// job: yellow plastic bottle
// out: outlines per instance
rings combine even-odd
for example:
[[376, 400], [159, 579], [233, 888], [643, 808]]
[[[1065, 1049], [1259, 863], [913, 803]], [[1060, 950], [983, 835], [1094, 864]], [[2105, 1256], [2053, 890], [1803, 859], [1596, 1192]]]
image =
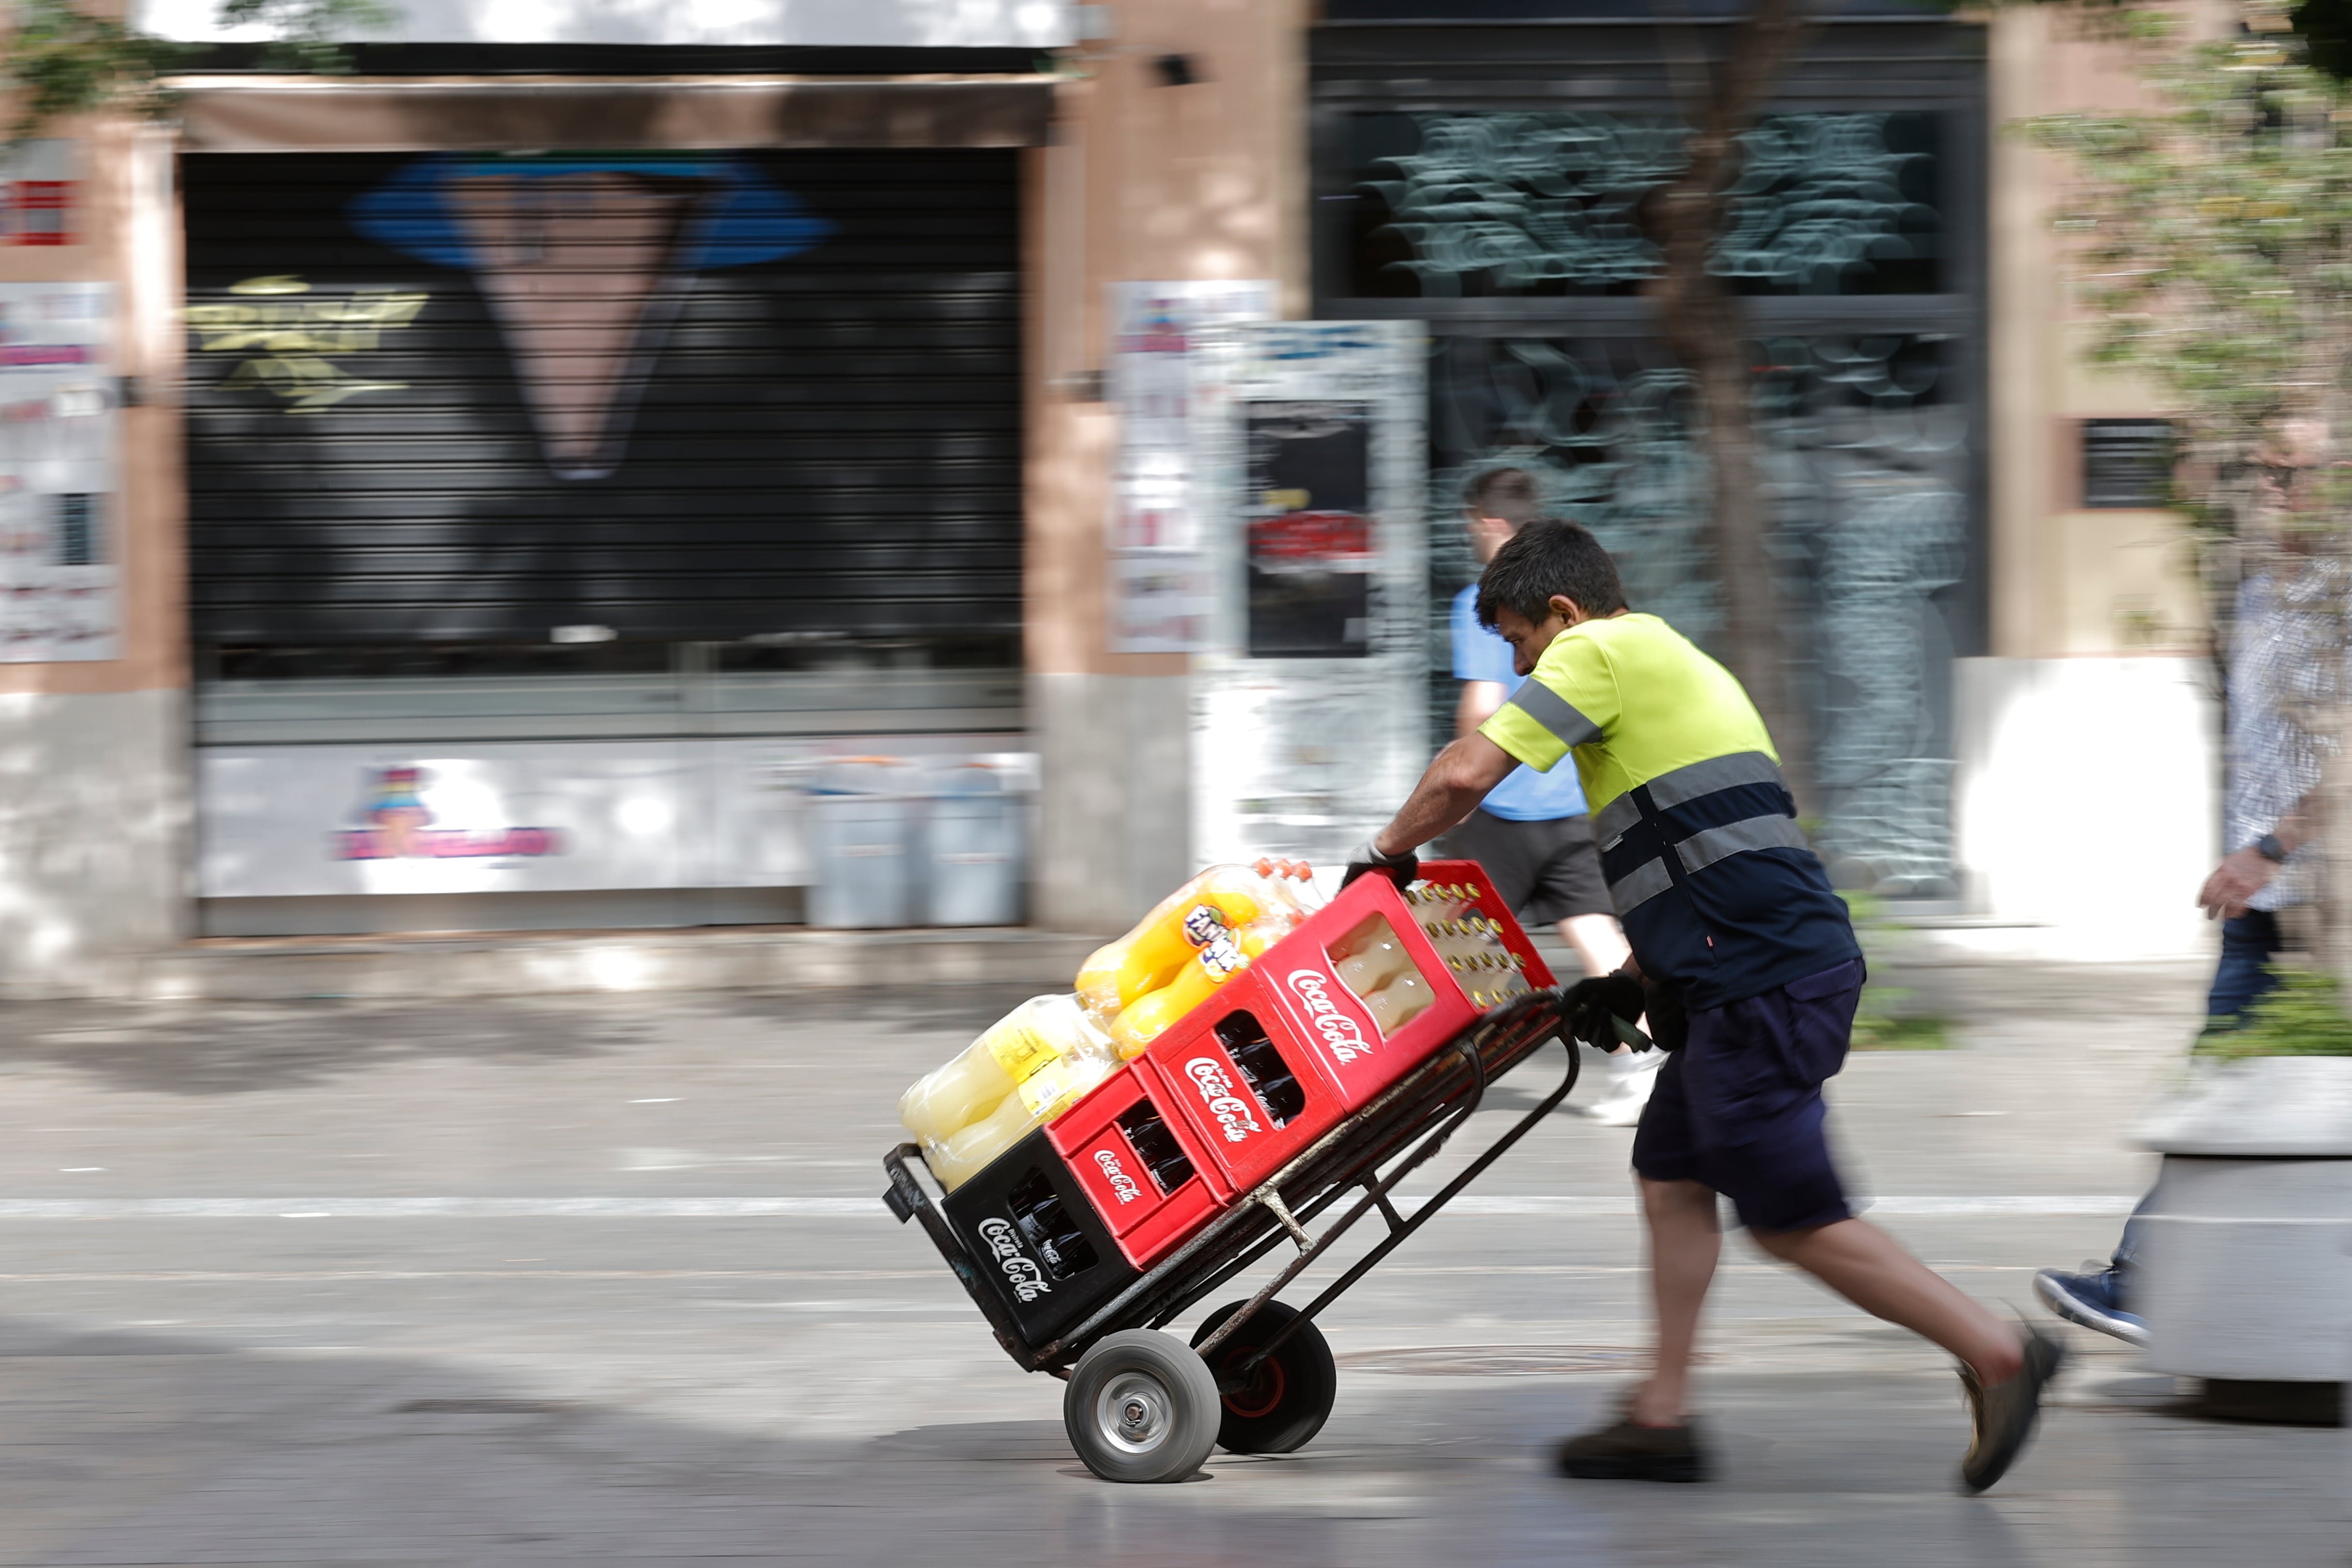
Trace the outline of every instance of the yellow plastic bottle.
[[1294, 926], [1306, 916], [1288, 883], [1309, 874], [1303, 863], [1263, 861], [1253, 867], [1220, 865], [1199, 873], [1159, 904], [1125, 936], [1096, 951], [1080, 969], [1075, 988], [1084, 1006], [1097, 1021], [1108, 1023], [1141, 998], [1171, 984], [1188, 960], [1219, 936], [1274, 917]]
[[951, 1191], [1015, 1144], [1033, 1128], [1060, 1114], [1109, 1074], [1114, 1063], [1099, 1053], [1066, 1057], [1041, 1069], [1006, 1096], [991, 1114], [940, 1139], [925, 1144], [925, 1160], [945, 1188]]
[[1069, 995], [1034, 998], [1017, 1007], [955, 1058], [912, 1085], [898, 1103], [902, 1123], [919, 1141], [942, 1142], [961, 1129], [987, 1119], [1023, 1083], [1048, 1065], [1076, 1054], [1107, 1055], [1107, 1040]]
[[1220, 938], [1205, 947], [1166, 985], [1144, 996], [1120, 1012], [1110, 1030], [1113, 1045], [1122, 1061], [1140, 1055], [1160, 1034], [1205, 1000], [1228, 979], [1245, 967], [1287, 933], [1289, 925], [1279, 918], [1263, 921], [1229, 937]]

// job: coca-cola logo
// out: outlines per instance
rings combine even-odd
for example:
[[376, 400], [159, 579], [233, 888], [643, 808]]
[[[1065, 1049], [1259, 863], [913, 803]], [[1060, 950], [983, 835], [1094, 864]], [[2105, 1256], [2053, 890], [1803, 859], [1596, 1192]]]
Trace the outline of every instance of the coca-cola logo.
[[1286, 982], [1306, 1007], [1312, 1025], [1341, 1066], [1372, 1051], [1374, 1043], [1367, 1039], [1359, 1021], [1340, 1009], [1328, 995], [1329, 977], [1310, 967], [1291, 971]]
[[1255, 1104], [1236, 1093], [1234, 1084], [1222, 1063], [1212, 1058], [1196, 1058], [1186, 1063], [1186, 1072], [1195, 1083], [1207, 1109], [1220, 1124], [1224, 1139], [1233, 1144], [1265, 1130], [1254, 1115]]
[[1026, 1303], [1052, 1291], [1043, 1268], [1025, 1253], [1011, 1223], [1003, 1218], [992, 1218], [982, 1222], [977, 1229], [1013, 1286], [1020, 1301]]
[[1124, 1171], [1114, 1153], [1107, 1148], [1096, 1151], [1093, 1157], [1111, 1186], [1121, 1206], [1139, 1200], [1143, 1196], [1136, 1181]]

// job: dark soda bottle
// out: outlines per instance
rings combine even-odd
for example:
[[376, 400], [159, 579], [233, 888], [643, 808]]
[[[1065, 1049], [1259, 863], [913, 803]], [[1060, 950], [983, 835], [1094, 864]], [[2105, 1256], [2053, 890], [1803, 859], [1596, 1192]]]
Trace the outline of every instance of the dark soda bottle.
[[1304, 1111], [1306, 1097], [1292, 1071], [1260, 1026], [1245, 1011], [1233, 1015], [1216, 1029], [1221, 1040], [1276, 1128], [1282, 1127]]
[[1118, 1119], [1118, 1125], [1163, 1195], [1172, 1192], [1194, 1175], [1192, 1165], [1175, 1135], [1148, 1102], [1138, 1105]]
[[1055, 1279], [1064, 1279], [1094, 1266], [1097, 1258], [1090, 1243], [1071, 1219], [1062, 1199], [1040, 1172], [1034, 1172], [1007, 1195], [1013, 1220]]

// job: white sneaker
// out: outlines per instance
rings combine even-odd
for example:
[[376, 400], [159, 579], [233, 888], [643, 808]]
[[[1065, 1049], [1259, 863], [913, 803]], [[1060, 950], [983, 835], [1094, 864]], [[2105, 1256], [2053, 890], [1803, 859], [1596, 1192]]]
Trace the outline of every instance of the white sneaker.
[[1663, 1051], [1654, 1051], [1613, 1053], [1602, 1058], [1606, 1083], [1601, 1095], [1591, 1102], [1571, 1108], [1579, 1114], [1607, 1126], [1633, 1126], [1637, 1124], [1654, 1084], [1655, 1075], [1664, 1058]]

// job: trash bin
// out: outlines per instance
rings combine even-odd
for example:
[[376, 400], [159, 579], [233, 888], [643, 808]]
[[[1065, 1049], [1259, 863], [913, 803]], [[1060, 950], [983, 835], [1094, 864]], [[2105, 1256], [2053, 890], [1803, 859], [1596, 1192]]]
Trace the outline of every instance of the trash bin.
[[929, 924], [945, 926], [1008, 925], [1020, 922], [1023, 873], [1025, 862], [1025, 801], [1003, 770], [974, 758], [938, 768], [928, 780], [928, 811], [923, 831], [924, 852], [918, 877], [923, 887]]
[[908, 926], [916, 917], [918, 769], [901, 759], [884, 756], [833, 759], [818, 768], [809, 785], [808, 833], [815, 873], [809, 902], [809, 921], [812, 925], [842, 928]]

